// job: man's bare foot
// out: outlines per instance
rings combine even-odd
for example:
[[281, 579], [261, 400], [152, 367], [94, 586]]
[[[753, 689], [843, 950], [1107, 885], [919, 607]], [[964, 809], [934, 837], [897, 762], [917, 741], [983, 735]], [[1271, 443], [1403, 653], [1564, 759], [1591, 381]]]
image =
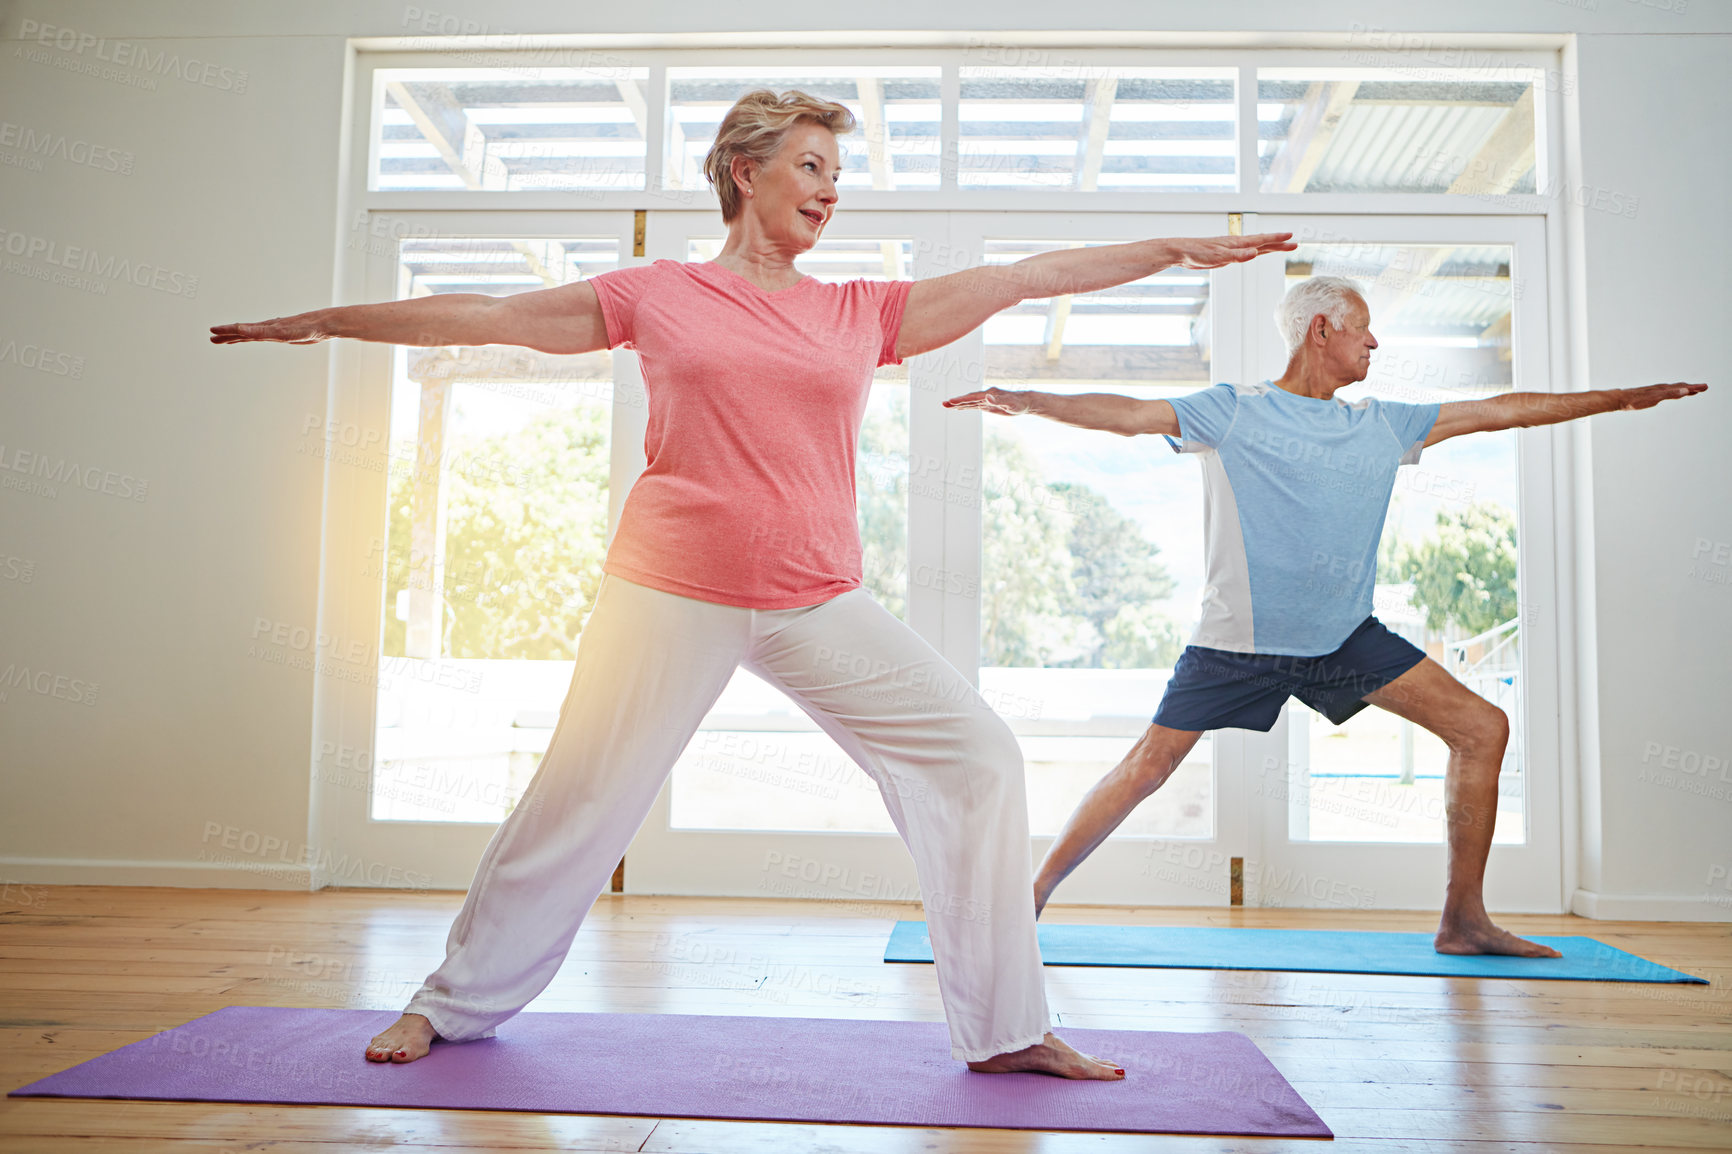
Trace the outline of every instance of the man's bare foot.
[[1468, 926], [1444, 924], [1434, 938], [1434, 950], [1441, 954], [1464, 955], [1498, 955], [1528, 957], [1561, 957], [1559, 951], [1547, 946], [1520, 938], [1503, 930], [1487, 920], [1480, 925]]
[[1014, 1051], [967, 1063], [970, 1070], [988, 1073], [1011, 1072], [1038, 1072], [1066, 1078], [1089, 1080], [1122, 1080], [1126, 1075], [1122, 1068], [1080, 1053], [1049, 1031], [1042, 1042]]
[[402, 1063], [413, 1061], [428, 1054], [431, 1041], [437, 1036], [428, 1019], [420, 1014], [405, 1013], [394, 1024], [371, 1040], [366, 1051], [368, 1061]]

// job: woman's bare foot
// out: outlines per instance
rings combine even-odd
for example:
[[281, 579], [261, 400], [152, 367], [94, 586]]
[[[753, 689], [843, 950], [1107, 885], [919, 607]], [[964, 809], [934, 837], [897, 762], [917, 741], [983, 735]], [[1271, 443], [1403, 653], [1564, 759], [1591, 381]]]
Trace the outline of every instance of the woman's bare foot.
[[1480, 924], [1453, 924], [1445, 920], [1434, 938], [1434, 948], [1437, 953], [1456, 955], [1498, 955], [1528, 957], [1561, 957], [1559, 951], [1547, 946], [1520, 938], [1501, 929], [1486, 919]]
[[428, 1054], [431, 1041], [437, 1036], [428, 1019], [420, 1014], [405, 1013], [394, 1024], [371, 1040], [366, 1051], [368, 1061], [402, 1063], [413, 1061]]
[[1090, 1080], [1123, 1080], [1126, 1071], [1117, 1066], [1080, 1053], [1049, 1031], [1042, 1042], [1014, 1051], [967, 1063], [970, 1070], [989, 1073], [1010, 1072], [1038, 1072], [1066, 1078]]

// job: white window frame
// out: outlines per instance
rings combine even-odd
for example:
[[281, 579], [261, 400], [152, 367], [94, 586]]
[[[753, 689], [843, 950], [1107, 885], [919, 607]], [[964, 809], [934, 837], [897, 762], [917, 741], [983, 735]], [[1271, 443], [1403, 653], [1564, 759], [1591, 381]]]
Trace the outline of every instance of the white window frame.
[[[639, 191], [375, 191], [368, 188], [382, 68], [509, 66], [523, 54], [485, 49], [454, 51], [355, 50], [346, 126], [350, 149], [341, 197], [336, 301], [356, 302], [389, 298], [366, 251], [370, 223], [379, 219], [464, 221], [459, 231], [474, 235], [557, 236], [572, 233], [572, 209], [625, 221], [635, 212], [714, 211], [713, 195], [660, 188], [669, 66], [937, 63], [943, 70], [946, 133], [955, 140], [959, 67], [994, 62], [989, 50], [954, 48], [707, 48], [607, 49], [608, 62], [649, 67], [646, 189]], [[1255, 133], [1239, 132], [1239, 191], [1194, 193], [957, 188], [954, 162], [944, 166], [939, 190], [847, 191], [844, 213], [1050, 214], [1052, 221], [1115, 213], [1242, 214], [1248, 223], [1263, 217], [1518, 217], [1536, 223], [1546, 236], [1546, 283], [1562, 287], [1560, 108], [1550, 82], [1563, 75], [1555, 48], [1472, 51], [1475, 65], [1537, 69], [1548, 79], [1536, 108], [1536, 143], [1544, 182], [1535, 194], [1483, 198], [1435, 193], [1265, 193], [1259, 190]], [[384, 884], [464, 887], [493, 826], [451, 827], [449, 841], [434, 853], [415, 848], [421, 835], [406, 829], [400, 839], [354, 811], [356, 791], [320, 783], [320, 760], [335, 751], [371, 750], [376, 694], [370, 686], [319, 676], [313, 682], [312, 842], [331, 845], [335, 854], [402, 863], [412, 878]], [[379, 637], [383, 608], [376, 583], [355, 578], [384, 529], [384, 478], [327, 465], [318, 629], [334, 636]], [[1344, 38], [1334, 49], [1128, 47], [1064, 48], [1056, 56], [1083, 69], [1111, 66], [1235, 67], [1241, 125], [1255, 125], [1257, 67], [1443, 69], [1401, 54], [1372, 52]], [[1523, 483], [1544, 485], [1549, 513], [1550, 589], [1538, 587], [1527, 547], [1536, 534], [1524, 519], [1524, 595], [1551, 610], [1553, 637], [1575, 581], [1568, 553], [1553, 542], [1574, 519], [1569, 440], [1554, 432], [1539, 432], [1547, 447], [1546, 466], [1529, 467], [1524, 439]], [[330, 348], [329, 420], [389, 429], [389, 349], [338, 342]], [[977, 668], [978, 631], [953, 624], [958, 609], [911, 596], [908, 618], [962, 670]], [[1575, 782], [1565, 773], [1557, 783], [1558, 856], [1564, 864], [1553, 897], [1524, 896], [1521, 908], [1563, 909], [1575, 862]], [[910, 504], [910, 533], [941, 533], [947, 567], [979, 548], [960, 517]], [[911, 451], [978, 460], [979, 428], [953, 421], [913, 435]], [[614, 421], [615, 481], [640, 469], [641, 412]], [[1249, 845], [1250, 823], [1233, 835], [1238, 806], [1217, 774], [1217, 831]], [[1554, 670], [1549, 685], [1565, 750], [1575, 723], [1575, 701], [1560, 694], [1562, 671]], [[1564, 363], [1562, 291], [1551, 293], [1548, 343], [1555, 363]], [[1224, 343], [1214, 354], [1217, 379], [1234, 379]], [[1219, 308], [1235, 290], [1231, 272], [1214, 290]], [[623, 233], [622, 264], [632, 263], [629, 229]], [[1530, 717], [1540, 717], [1538, 696], [1529, 696]], [[1198, 904], [1223, 904], [1218, 894]]]

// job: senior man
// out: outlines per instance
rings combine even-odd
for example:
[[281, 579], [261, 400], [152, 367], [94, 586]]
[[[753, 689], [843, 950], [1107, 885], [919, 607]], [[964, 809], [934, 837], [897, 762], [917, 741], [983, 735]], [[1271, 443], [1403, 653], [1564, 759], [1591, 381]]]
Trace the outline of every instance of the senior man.
[[1269, 731], [1287, 698], [1294, 695], [1338, 726], [1371, 703], [1436, 733], [1450, 749], [1445, 784], [1448, 861], [1446, 895], [1434, 946], [1439, 953], [1557, 956], [1556, 951], [1506, 932], [1492, 922], [1483, 903], [1483, 881], [1495, 825], [1499, 772], [1510, 730], [1504, 711], [1471, 692], [1419, 649], [1384, 627], [1371, 613], [1377, 549], [1398, 465], [1416, 462], [1423, 448], [1466, 433], [1550, 424], [1619, 409], [1641, 409], [1705, 390], [1705, 384], [1674, 384], [1562, 394], [1511, 393], [1483, 400], [1409, 405], [1372, 398], [1349, 404], [1334, 393], [1366, 377], [1375, 347], [1368, 306], [1352, 281], [1320, 275], [1289, 290], [1276, 315], [1291, 358], [1281, 378], [1252, 385], [1221, 384], [1168, 402], [1105, 394], [1063, 395], [993, 389], [952, 398], [945, 405], [1008, 415], [1031, 413], [1064, 423], [1126, 435], [1163, 434], [1177, 451], [1197, 453], [1204, 468], [1207, 567], [1202, 614], [1148, 729], [1116, 767], [1087, 793], [1044, 859], [1033, 884], [1037, 916], [1058, 884], [1174, 772], [1205, 730], [1229, 727]]

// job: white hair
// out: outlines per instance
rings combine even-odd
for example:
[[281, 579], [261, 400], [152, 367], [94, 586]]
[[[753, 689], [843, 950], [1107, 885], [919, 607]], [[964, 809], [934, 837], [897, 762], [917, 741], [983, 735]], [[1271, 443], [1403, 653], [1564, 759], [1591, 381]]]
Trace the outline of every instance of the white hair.
[[1364, 297], [1356, 283], [1348, 278], [1324, 275], [1311, 277], [1297, 284], [1287, 291], [1277, 308], [1275, 320], [1290, 356], [1303, 344], [1314, 316], [1323, 315], [1335, 330], [1343, 329], [1353, 303], [1352, 296]]

